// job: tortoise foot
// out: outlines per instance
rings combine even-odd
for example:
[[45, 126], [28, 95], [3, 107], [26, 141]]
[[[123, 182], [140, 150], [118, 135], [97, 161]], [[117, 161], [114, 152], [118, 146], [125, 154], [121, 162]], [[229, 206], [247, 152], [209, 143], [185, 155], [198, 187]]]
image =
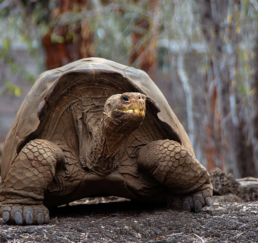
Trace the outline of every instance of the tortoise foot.
[[7, 204], [5, 205], [1, 205], [0, 210], [0, 214], [2, 217], [5, 223], [11, 224], [24, 225], [41, 224], [45, 224], [49, 223], [50, 218], [48, 209], [43, 205], [23, 205], [11, 204]]
[[212, 189], [210, 188], [205, 188], [205, 189], [192, 193], [182, 196], [172, 196], [168, 197], [168, 201], [167, 205], [169, 208], [173, 208], [186, 211], [193, 211], [197, 213], [202, 211], [202, 208], [206, 206], [211, 206], [212, 204]]

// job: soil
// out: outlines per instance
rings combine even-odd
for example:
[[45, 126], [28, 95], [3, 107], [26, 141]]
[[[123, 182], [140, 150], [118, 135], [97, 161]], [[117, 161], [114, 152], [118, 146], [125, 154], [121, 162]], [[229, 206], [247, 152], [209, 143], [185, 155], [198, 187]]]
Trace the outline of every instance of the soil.
[[80, 205], [60, 207], [51, 211], [51, 221], [49, 225], [31, 226], [20, 226], [6, 225], [0, 218], [0, 242], [148, 242], [152, 243], [179, 242], [239, 242], [258, 242], [258, 202], [224, 203], [215, 202], [213, 206], [204, 208], [203, 212], [199, 213], [192, 213], [167, 209], [165, 205], [158, 205], [146, 204], [135, 202], [126, 202], [98, 204], [96, 205]]
[[[246, 178], [242, 179], [245, 183], [240, 183], [229, 174], [228, 175], [216, 168], [210, 172], [214, 187], [214, 194], [221, 194], [221, 196], [214, 196], [214, 204], [210, 207], [205, 207], [201, 213], [192, 213], [167, 209], [165, 205], [157, 205], [128, 201], [124, 199], [115, 197], [103, 198], [93, 198], [83, 199], [57, 208], [51, 209], [51, 220], [48, 225], [30, 226], [22, 226], [6, 225], [1, 217], [0, 220], [0, 242], [91, 242], [141, 242], [158, 243], [173, 242], [177, 243], [181, 242], [190, 243], [194, 242], [204, 243], [241, 242], [245, 243], [250, 242], [258, 242], [258, 190], [257, 179], [253, 178]], [[244, 202], [244, 200], [254, 200], [251, 202]], [[1, 187], [1, 177], [0, 179], [0, 189]], [[251, 182], [251, 187], [247, 185]]]

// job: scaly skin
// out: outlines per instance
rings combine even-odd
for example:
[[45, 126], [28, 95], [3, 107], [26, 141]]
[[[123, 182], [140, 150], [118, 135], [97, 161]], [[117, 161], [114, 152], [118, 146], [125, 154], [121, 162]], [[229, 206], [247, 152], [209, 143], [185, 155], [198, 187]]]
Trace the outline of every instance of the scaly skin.
[[[169, 193], [170, 195], [167, 200], [169, 207], [174, 207], [183, 209], [189, 211], [193, 210], [197, 212], [201, 211], [202, 207], [206, 205], [210, 206], [212, 202], [211, 200], [212, 194], [212, 186], [209, 175], [205, 168], [184, 148], [177, 142], [169, 140], [158, 140], [150, 143], [140, 150], [138, 160], [139, 168], [146, 170], [160, 183], [168, 187]], [[179, 195], [183, 193], [183, 197]]]
[[15, 223], [19, 225], [24, 224], [41, 224], [49, 222], [49, 213], [47, 208], [43, 204], [44, 194], [47, 188], [52, 181], [55, 175], [55, 170], [57, 162], [63, 160], [63, 152], [58, 146], [51, 142], [44, 140], [37, 139], [29, 142], [20, 152], [13, 164], [3, 184], [3, 186], [0, 192], [0, 213], [6, 223]]

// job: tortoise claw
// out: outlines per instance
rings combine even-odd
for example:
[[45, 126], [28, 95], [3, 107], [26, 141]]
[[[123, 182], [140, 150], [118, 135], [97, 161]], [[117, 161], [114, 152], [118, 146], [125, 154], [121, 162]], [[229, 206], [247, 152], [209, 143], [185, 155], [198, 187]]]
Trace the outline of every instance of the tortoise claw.
[[31, 212], [29, 212], [31, 211], [27, 212], [25, 219], [26, 224], [30, 225], [31, 224], [33, 223], [33, 216]]
[[10, 217], [10, 213], [8, 211], [4, 211], [2, 215], [4, 222], [7, 223], [9, 221]]
[[191, 211], [191, 207], [189, 203], [186, 201], [184, 201], [182, 206], [184, 211], [186, 211], [190, 212]]
[[37, 216], [37, 223], [40, 224], [44, 224], [44, 218], [42, 213], [39, 213]]
[[23, 212], [23, 216], [25, 219], [25, 223], [29, 225], [33, 223], [33, 211], [32, 207], [27, 206], [27, 207], [24, 208]]
[[200, 190], [198, 191], [183, 197], [178, 196], [170, 196], [168, 202], [168, 207], [176, 209], [180, 209], [186, 211], [193, 211], [197, 213], [201, 212], [203, 207], [206, 206], [211, 206], [212, 204], [212, 189], [211, 187], [209, 188], [205, 188], [204, 190]]
[[197, 214], [198, 213], [202, 211], [202, 205], [200, 201], [199, 200], [195, 200], [197, 201], [194, 201], [194, 210]]
[[39, 224], [49, 223], [50, 218], [48, 209], [45, 206], [41, 205], [34, 205], [26, 206], [22, 205], [20, 206], [13, 204], [9, 204], [11, 205], [1, 206], [0, 209], [0, 214], [3, 218], [4, 222], [10, 224], [24, 225]]
[[205, 200], [207, 206], [211, 206], [212, 204], [212, 198], [210, 197], [206, 197]]
[[22, 225], [23, 223], [23, 221], [21, 213], [18, 211], [17, 211], [14, 216], [14, 220], [17, 225]]

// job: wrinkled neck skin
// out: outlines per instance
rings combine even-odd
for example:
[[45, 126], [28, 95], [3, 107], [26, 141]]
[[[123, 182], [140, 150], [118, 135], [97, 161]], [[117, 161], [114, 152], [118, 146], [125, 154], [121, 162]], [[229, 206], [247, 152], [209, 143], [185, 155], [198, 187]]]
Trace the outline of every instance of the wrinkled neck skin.
[[120, 132], [127, 127], [125, 126], [130, 124], [128, 123], [122, 123], [120, 119], [110, 117], [104, 113], [101, 120], [96, 121], [94, 128], [92, 131], [92, 137], [90, 143], [91, 150], [90, 154], [90, 158], [88, 159], [89, 167], [92, 171], [100, 175], [104, 175], [109, 173], [115, 170], [119, 164], [118, 159], [116, 159], [116, 155], [123, 144], [130, 134], [132, 129], [126, 129], [126, 132]]
[[129, 136], [131, 132], [136, 129], [127, 129], [127, 127], [125, 127], [129, 125], [129, 121], [128, 123], [124, 123], [118, 118], [112, 118], [108, 116], [108, 115], [104, 113], [103, 116], [103, 121], [102, 134], [105, 140], [105, 146], [104, 144], [105, 149], [105, 153], [104, 154], [105, 158], [107, 158], [114, 157], [117, 153], [121, 147], [122, 145]]

